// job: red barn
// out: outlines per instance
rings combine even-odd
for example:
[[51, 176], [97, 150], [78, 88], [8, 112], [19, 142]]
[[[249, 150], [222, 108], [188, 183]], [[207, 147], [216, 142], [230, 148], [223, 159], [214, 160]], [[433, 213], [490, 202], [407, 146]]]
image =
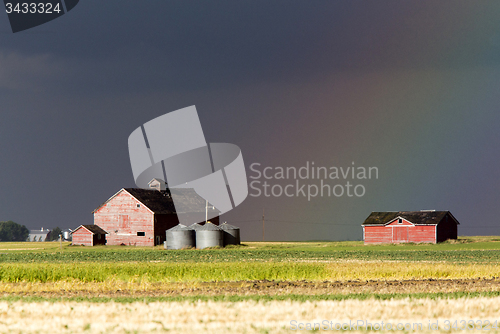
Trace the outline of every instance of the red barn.
[[[154, 190], [131, 188], [123, 188], [100, 206], [93, 211], [94, 219], [94, 224], [108, 232], [107, 238], [107, 245], [121, 245], [152, 246], [162, 244], [166, 238], [166, 230], [178, 224], [179, 222], [173, 201], [168, 190]], [[205, 207], [205, 200], [197, 196], [196, 201], [202, 201], [202, 203], [197, 203], [197, 207]], [[210, 219], [214, 223], [219, 225], [219, 217]], [[192, 201], [195, 196], [188, 196]]]
[[106, 245], [106, 236], [107, 232], [102, 229], [98, 226], [94, 225], [81, 225], [72, 232], [72, 244], [75, 245], [91, 246], [98, 245]]
[[363, 227], [363, 239], [365, 244], [390, 243], [405, 243], [409, 242], [418, 243], [435, 243], [444, 241], [448, 239], [457, 239], [457, 226], [459, 223], [449, 211], [401, 211], [399, 212], [372, 212], [362, 225]]

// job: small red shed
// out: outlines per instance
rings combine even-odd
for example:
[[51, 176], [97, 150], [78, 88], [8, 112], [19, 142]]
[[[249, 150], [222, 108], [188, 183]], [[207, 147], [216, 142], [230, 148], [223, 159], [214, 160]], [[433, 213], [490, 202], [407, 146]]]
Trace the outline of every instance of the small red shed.
[[91, 246], [98, 245], [106, 245], [106, 236], [107, 232], [103, 230], [103, 229], [96, 225], [81, 225], [72, 232], [72, 244], [75, 245]]
[[457, 227], [459, 223], [453, 215], [448, 211], [401, 211], [397, 212], [372, 212], [362, 225], [363, 229], [363, 239], [365, 244], [390, 243], [406, 243], [410, 242], [417, 243], [435, 243], [444, 241], [448, 239], [457, 239]]

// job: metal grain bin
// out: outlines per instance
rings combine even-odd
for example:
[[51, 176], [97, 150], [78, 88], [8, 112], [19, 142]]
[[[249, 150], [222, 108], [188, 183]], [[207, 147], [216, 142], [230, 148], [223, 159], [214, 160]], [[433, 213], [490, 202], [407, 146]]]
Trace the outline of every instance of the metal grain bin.
[[226, 222], [219, 226], [219, 228], [224, 231], [223, 232], [224, 246], [229, 245], [239, 245], [240, 243], [240, 228], [232, 225], [226, 223]]
[[206, 222], [203, 226], [196, 227], [195, 233], [196, 237], [196, 247], [199, 249], [203, 249], [209, 247], [214, 247], [216, 246], [223, 247], [224, 245], [223, 231], [219, 227], [210, 222]]
[[194, 230], [191, 229], [181, 224], [179, 224], [166, 231], [166, 237], [167, 249], [181, 249], [186, 248], [195, 247], [195, 237]]
[[63, 239], [66, 241], [71, 241], [72, 238], [71, 233], [72, 231], [70, 229], [66, 229], [62, 231]]
[[195, 240], [195, 247], [197, 247], [196, 244], [196, 230], [202, 226], [198, 223], [194, 223], [190, 225], [187, 228], [193, 231]]

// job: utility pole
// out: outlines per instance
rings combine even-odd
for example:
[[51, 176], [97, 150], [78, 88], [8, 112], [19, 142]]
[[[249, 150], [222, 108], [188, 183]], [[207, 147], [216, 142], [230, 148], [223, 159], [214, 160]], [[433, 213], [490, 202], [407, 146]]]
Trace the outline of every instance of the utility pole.
[[263, 207], [262, 223], [263, 224], [262, 227], [262, 241], [265, 241], [265, 210]]

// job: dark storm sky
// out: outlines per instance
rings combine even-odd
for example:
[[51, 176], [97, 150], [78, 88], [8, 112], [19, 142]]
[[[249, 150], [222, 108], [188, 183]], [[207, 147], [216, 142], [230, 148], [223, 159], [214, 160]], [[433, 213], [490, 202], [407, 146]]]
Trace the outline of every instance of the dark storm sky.
[[380, 178], [363, 182], [367, 193], [361, 198], [302, 198], [248, 197], [243, 204], [221, 218], [242, 227], [243, 240], [260, 239], [262, 208], [266, 208], [269, 240], [361, 239], [361, 224], [371, 211], [436, 209], [451, 210], [461, 223], [459, 234], [500, 234], [500, 165], [500, 109], [500, 5], [496, 0], [478, 2], [460, 1], [175, 1], [83, 0], [71, 12], [47, 24], [12, 35], [6, 15], [0, 15], [0, 221], [13, 220], [30, 228], [70, 228], [92, 223], [91, 211], [121, 188], [134, 186], [126, 142], [130, 133], [140, 125], [164, 113], [196, 104], [207, 142], [232, 142], [240, 147], [250, 177], [249, 165], [256, 162], [263, 166], [301, 166], [313, 161], [319, 166], [377, 166]]

